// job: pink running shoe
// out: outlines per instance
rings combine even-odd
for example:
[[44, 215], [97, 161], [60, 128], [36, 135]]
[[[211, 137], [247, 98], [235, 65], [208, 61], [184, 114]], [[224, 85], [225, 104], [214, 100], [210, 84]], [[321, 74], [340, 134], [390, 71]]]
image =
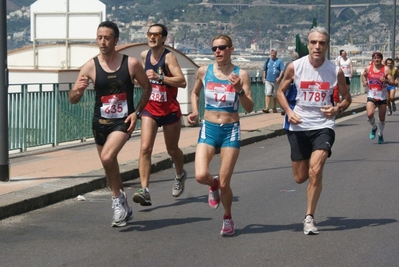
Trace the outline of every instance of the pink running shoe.
[[[220, 202], [219, 191], [219, 185], [218, 183], [218, 189], [214, 191], [213, 192], [210, 186], [209, 188], [208, 199], [208, 203], [211, 208], [216, 209], [218, 208]], [[217, 180], [219, 184], [218, 176], [216, 176], [215, 175], [214, 180]]]
[[224, 221], [223, 219], [223, 224], [222, 229], [220, 233], [220, 235], [225, 236], [233, 235], [235, 232], [235, 225], [232, 219], [225, 219]]

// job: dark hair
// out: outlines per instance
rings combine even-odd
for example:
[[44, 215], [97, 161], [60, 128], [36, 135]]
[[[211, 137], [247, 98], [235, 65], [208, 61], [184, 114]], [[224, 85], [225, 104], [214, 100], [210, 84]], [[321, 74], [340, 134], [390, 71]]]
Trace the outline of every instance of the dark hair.
[[393, 59], [391, 58], [387, 58], [385, 61], [385, 62], [390, 61], [393, 63], [394, 63]]
[[342, 55], [342, 52], [346, 51], [344, 50], [343, 49], [339, 51], [339, 54]]
[[372, 58], [374, 58], [374, 56], [377, 56], [381, 58], [382, 60], [383, 58], [383, 56], [381, 52], [376, 52], [378, 51], [374, 52], [373, 51]]
[[168, 36], [168, 32], [166, 26], [162, 24], [156, 23], [157, 24], [153, 24], [149, 27], [148, 32], [150, 28], [157, 26], [162, 28], [162, 35], [163, 37]]
[[101, 27], [104, 27], [112, 29], [114, 33], [114, 37], [117, 38], [119, 38], [119, 30], [117, 25], [116, 24], [116, 23], [109, 21], [104, 21], [100, 23], [97, 29]]

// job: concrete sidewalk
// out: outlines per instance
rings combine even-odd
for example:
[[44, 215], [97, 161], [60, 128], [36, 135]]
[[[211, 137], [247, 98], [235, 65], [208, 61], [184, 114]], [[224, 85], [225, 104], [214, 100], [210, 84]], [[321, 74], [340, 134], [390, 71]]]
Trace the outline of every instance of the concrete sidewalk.
[[[88, 141], [86, 145], [77, 144], [14, 155], [10, 155], [11, 165], [9, 182], [0, 182], [0, 220], [46, 206], [67, 199], [76, 197], [81, 194], [106, 187], [106, 182], [101, 164], [93, 141]], [[241, 144], [245, 145], [284, 134], [282, 127], [283, 117], [278, 113], [265, 114], [260, 112], [251, 114], [243, 115], [241, 119], [242, 140]], [[120, 153], [118, 158], [123, 181], [138, 178], [138, 160], [140, 145], [140, 137], [138, 132], [128, 141]], [[165, 149], [163, 134], [159, 131], [154, 146], [152, 160], [152, 173], [172, 167], [172, 162]], [[179, 145], [185, 156], [185, 163], [194, 161], [195, 148], [199, 131], [199, 127], [186, 127], [182, 129]], [[354, 112], [360, 112], [365, 110], [366, 94], [353, 96], [352, 105], [338, 117], [350, 115]]]

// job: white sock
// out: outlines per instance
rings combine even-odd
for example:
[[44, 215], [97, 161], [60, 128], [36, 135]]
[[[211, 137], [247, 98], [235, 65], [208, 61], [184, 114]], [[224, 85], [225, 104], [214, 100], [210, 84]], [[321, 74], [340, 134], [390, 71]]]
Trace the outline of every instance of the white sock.
[[383, 131], [385, 126], [385, 121], [383, 122], [380, 121], [379, 124], [379, 136], [382, 136], [383, 135]]

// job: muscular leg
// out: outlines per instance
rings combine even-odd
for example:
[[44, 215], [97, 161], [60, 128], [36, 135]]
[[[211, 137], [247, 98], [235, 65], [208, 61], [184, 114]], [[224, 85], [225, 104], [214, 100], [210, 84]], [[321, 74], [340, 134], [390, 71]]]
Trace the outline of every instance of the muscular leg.
[[213, 157], [215, 153], [215, 148], [209, 145], [203, 143], [199, 143], [196, 148], [195, 161], [195, 178], [198, 183], [210, 186], [214, 186], [214, 180], [212, 175], [210, 174], [209, 169], [209, 164]]
[[153, 149], [155, 139], [157, 132], [158, 127], [155, 121], [149, 117], [143, 116], [141, 120], [141, 143], [139, 159], [139, 171], [141, 183], [142, 188], [148, 188], [149, 184], [151, 168], [151, 157]]
[[374, 114], [376, 106], [375, 105], [375, 104], [369, 101], [366, 103], [366, 107], [367, 115], [368, 119], [371, 125], [374, 126], [375, 124]]
[[385, 125], [385, 121], [386, 107], [388, 105], [379, 105], [378, 109], [379, 115], [379, 134], [380, 136], [384, 134], [383, 133]]
[[239, 155], [239, 149], [230, 147], [222, 148], [220, 153], [221, 161], [221, 165], [219, 173], [220, 188], [221, 196], [220, 194], [221, 201], [225, 210], [225, 215], [231, 215], [231, 211], [233, 196], [232, 190], [230, 186], [231, 179], [237, 159]]
[[387, 106], [389, 111], [392, 111], [391, 102], [392, 98], [391, 100], [391, 92], [394, 90], [389, 90], [387, 94]]
[[326, 161], [329, 153], [325, 150], [316, 150], [312, 152], [310, 161], [309, 172], [309, 181], [307, 189], [307, 210], [306, 214], [310, 214], [314, 215], [316, 209], [317, 203], [321, 194], [322, 188], [322, 176], [324, 165]]
[[117, 160], [117, 156], [120, 151], [128, 139], [129, 138], [128, 134], [120, 131], [113, 131], [108, 137], [104, 145], [105, 146], [101, 146], [97, 145], [97, 150], [102, 164], [104, 168], [105, 173], [108, 184], [110, 187], [112, 192], [112, 196], [116, 197], [120, 195], [120, 190], [123, 190], [123, 185], [122, 181], [120, 177], [119, 165]]
[[164, 137], [166, 148], [168, 153], [171, 157], [175, 165], [176, 174], [179, 175], [183, 173], [184, 157], [182, 150], [180, 149], [178, 145], [180, 136], [181, 128], [181, 122], [180, 120], [170, 125], [164, 125], [163, 127]]

